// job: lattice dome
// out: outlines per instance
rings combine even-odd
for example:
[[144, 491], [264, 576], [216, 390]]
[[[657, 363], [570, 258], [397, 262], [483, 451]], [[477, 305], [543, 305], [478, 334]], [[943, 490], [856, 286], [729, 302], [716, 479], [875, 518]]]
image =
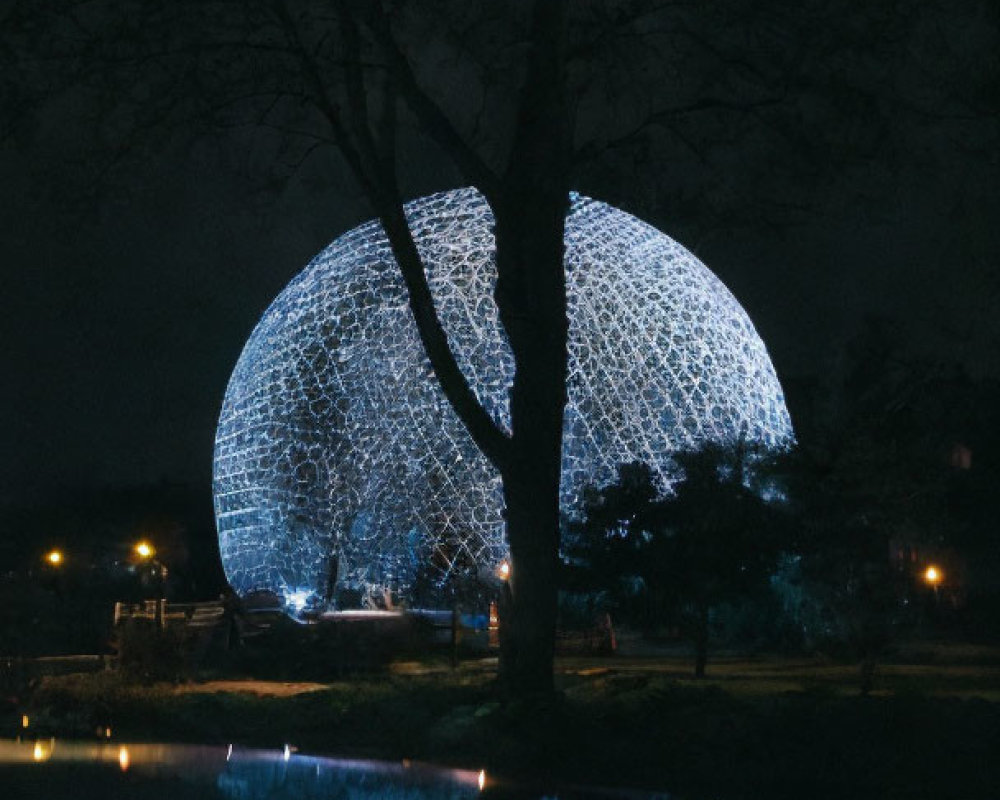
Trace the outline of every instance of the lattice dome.
[[[472, 442], [441, 392], [418, 338], [403, 283], [380, 226], [370, 222], [346, 233], [320, 253], [273, 302], [249, 339], [228, 385], [216, 438], [214, 470], [215, 505], [222, 558], [228, 579], [239, 594], [270, 589], [298, 608], [331, 594], [331, 583], [369, 595], [389, 589], [404, 598], [418, 580], [442, 585], [460, 565], [494, 566], [505, 557], [500, 479]], [[610, 482], [618, 464], [641, 459], [670, 480], [671, 452], [707, 441], [727, 442], [741, 437], [768, 447], [790, 443], [793, 433], [780, 386], [764, 346], [747, 315], [722, 283], [688, 251], [664, 234], [618, 209], [574, 194], [565, 233], [569, 318], [569, 397], [565, 417], [561, 501], [564, 515], [576, 511], [584, 485]], [[500, 425], [509, 429], [507, 394], [514, 367], [492, 298], [495, 268], [491, 210], [473, 188], [413, 200], [405, 207], [439, 312], [458, 361], [483, 405]]]

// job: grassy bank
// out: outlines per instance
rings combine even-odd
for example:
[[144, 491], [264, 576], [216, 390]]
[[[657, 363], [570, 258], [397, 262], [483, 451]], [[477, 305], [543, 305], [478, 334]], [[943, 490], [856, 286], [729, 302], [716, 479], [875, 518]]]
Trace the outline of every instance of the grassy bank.
[[987, 698], [996, 693], [996, 668], [901, 667], [883, 677], [883, 692], [867, 699], [854, 695], [849, 670], [792, 662], [718, 663], [714, 680], [696, 682], [682, 677], [669, 661], [609, 662], [565, 662], [559, 675], [559, 699], [541, 709], [502, 705], [495, 701], [490, 668], [482, 664], [428, 674], [378, 674], [327, 684], [273, 684], [248, 681], [208, 685], [129, 687], [110, 674], [48, 678], [33, 700], [33, 729], [63, 735], [91, 735], [98, 726], [111, 726], [117, 739], [228, 743], [277, 748], [289, 741], [304, 751], [389, 759], [413, 759], [473, 768], [538, 784], [591, 784], [655, 788], [687, 798], [963, 798], [996, 797], [1000, 781], [1000, 705]]

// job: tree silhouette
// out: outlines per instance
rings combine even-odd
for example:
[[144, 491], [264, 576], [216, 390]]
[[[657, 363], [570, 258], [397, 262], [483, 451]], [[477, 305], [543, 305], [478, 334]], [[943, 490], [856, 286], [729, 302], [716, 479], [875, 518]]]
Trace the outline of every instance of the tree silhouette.
[[588, 496], [584, 519], [577, 527], [573, 554], [588, 560], [610, 583], [629, 576], [639, 577], [647, 614], [664, 618], [671, 612], [680, 619], [682, 630], [695, 646], [695, 676], [704, 676], [708, 657], [710, 615], [719, 605], [740, 600], [762, 585], [773, 572], [781, 549], [792, 544], [787, 514], [778, 502], [763, 497], [776, 489], [766, 486], [766, 464], [759, 458], [756, 470], [744, 447], [707, 444], [696, 450], [679, 452], [676, 457], [680, 478], [667, 496], [658, 499], [655, 478], [649, 467], [640, 463], [621, 466], [617, 482]]

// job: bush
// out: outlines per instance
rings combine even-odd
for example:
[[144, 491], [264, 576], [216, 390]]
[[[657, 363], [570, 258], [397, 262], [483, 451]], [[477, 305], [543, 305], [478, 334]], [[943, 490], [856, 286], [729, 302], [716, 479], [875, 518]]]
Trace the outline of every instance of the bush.
[[191, 640], [185, 629], [178, 627], [159, 628], [153, 621], [144, 619], [131, 619], [126, 621], [115, 630], [115, 643], [118, 653], [119, 669], [124, 680], [149, 685], [158, 681], [179, 682], [189, 677], [191, 670], [190, 660]]
[[326, 681], [354, 674], [382, 671], [393, 659], [426, 651], [430, 632], [423, 629], [419, 622], [406, 617], [366, 621], [325, 621], [314, 624], [301, 624], [281, 615], [264, 631], [252, 637], [246, 637], [242, 647], [215, 654], [209, 668], [223, 667], [226, 672], [247, 675], [268, 680], [307, 680]]
[[40, 680], [36, 674], [31, 662], [27, 662], [22, 659], [8, 658], [0, 660], [0, 710], [5, 716], [27, 705], [38, 686]]

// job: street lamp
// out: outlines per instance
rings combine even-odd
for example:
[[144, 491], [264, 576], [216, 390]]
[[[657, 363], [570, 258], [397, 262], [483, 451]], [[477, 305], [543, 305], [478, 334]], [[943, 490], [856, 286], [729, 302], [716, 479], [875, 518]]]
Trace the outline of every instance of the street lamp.
[[143, 560], [150, 560], [155, 556], [156, 552], [154, 547], [146, 540], [137, 542], [134, 548], [135, 553]]
[[45, 553], [42, 557], [42, 573], [50, 589], [54, 590], [59, 599], [62, 601], [65, 588], [66, 573], [64, 552], [56, 548]]
[[923, 574], [923, 580], [933, 589], [934, 602], [933, 600], [935, 614], [939, 603], [939, 586], [943, 580], [943, 573], [941, 569], [932, 564], [927, 566]]
[[511, 591], [510, 580], [512, 569], [509, 560], [504, 559], [495, 569], [495, 575], [499, 580], [499, 596], [490, 602], [488, 627], [489, 633], [488, 643], [492, 648], [500, 645], [500, 635], [501, 619], [506, 617], [509, 612]]
[[165, 585], [167, 574], [167, 568], [156, 556], [157, 552], [154, 546], [147, 540], [140, 540], [134, 546], [134, 552], [140, 561], [149, 565], [153, 568], [157, 582], [156, 613], [157, 626], [162, 628], [164, 623]]

